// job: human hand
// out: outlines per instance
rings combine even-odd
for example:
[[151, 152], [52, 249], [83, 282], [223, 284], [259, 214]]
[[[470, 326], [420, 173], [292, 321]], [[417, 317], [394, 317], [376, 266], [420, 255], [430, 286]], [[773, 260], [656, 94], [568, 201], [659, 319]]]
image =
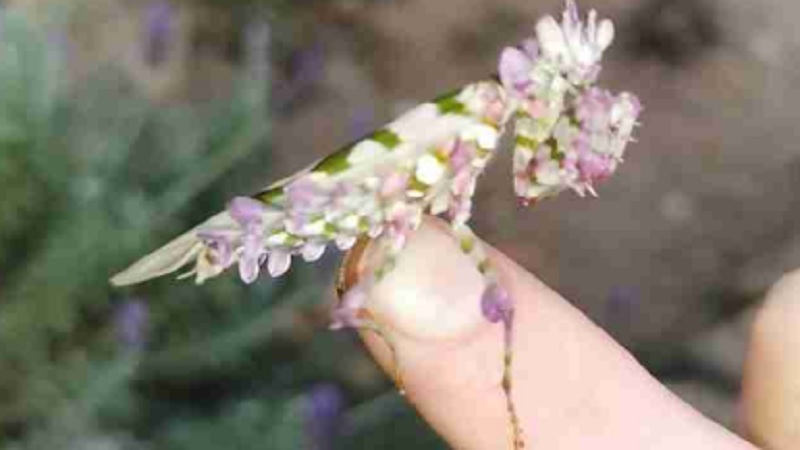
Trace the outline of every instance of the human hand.
[[[486, 246], [499, 278], [515, 300], [513, 395], [528, 448], [539, 449], [750, 449], [755, 447], [693, 410], [653, 378], [629, 353], [560, 296], [502, 254]], [[376, 320], [391, 334], [398, 356], [407, 396], [421, 414], [453, 448], [474, 450], [508, 448], [501, 444], [510, 440], [509, 419], [501, 386], [503, 345], [502, 326], [486, 322], [478, 307], [484, 281], [442, 223], [427, 219], [398, 259], [396, 267], [370, 292], [369, 308]], [[800, 304], [791, 315], [766, 312], [759, 319], [750, 360], [754, 363], [748, 371], [743, 417], [755, 436], [775, 450], [796, 448], [799, 441], [795, 418], [800, 406], [781, 401], [800, 374], [800, 364], [788, 347], [800, 348], [800, 331], [795, 331], [793, 342], [771, 327], [774, 322], [782, 322], [784, 332], [791, 328], [786, 321], [800, 321]], [[371, 246], [350, 255], [345, 272], [348, 284], [353, 284], [359, 273], [380, 256]], [[386, 342], [370, 332], [361, 333], [370, 351], [390, 375], [396, 371]], [[793, 284], [775, 290], [775, 298], [800, 291], [800, 274]], [[780, 301], [774, 301], [780, 311], [793, 308]], [[800, 393], [800, 385], [794, 383], [794, 393]]]

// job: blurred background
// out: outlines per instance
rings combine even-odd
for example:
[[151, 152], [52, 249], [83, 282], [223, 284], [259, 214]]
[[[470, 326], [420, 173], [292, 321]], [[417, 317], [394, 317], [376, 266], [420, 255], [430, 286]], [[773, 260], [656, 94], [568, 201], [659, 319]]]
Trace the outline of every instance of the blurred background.
[[[530, 34], [537, 16], [561, 12], [561, 0], [238, 0], [5, 0], [0, 11], [0, 448], [88, 450], [347, 449], [442, 449], [446, 447], [406, 404], [367, 356], [352, 333], [326, 331], [336, 254], [313, 266], [296, 265], [287, 277], [245, 286], [230, 273], [200, 287], [167, 278], [127, 289], [111, 290], [107, 277], [223, 206], [228, 197], [257, 190], [391, 119], [405, 108], [494, 72], [499, 49]], [[791, 0], [582, 0], [617, 21], [618, 39], [605, 64], [604, 84], [640, 94], [645, 105], [644, 124], [620, 174], [600, 188], [601, 197], [588, 202], [568, 195], [522, 210], [512, 196], [509, 155], [503, 153], [485, 176], [477, 194], [475, 226], [480, 235], [538, 274], [618, 339], [669, 387], [725, 426], [732, 426], [748, 323], [765, 290], [786, 270], [800, 265], [800, 159], [797, 121], [800, 74], [800, 31], [795, 22], [800, 6]]]

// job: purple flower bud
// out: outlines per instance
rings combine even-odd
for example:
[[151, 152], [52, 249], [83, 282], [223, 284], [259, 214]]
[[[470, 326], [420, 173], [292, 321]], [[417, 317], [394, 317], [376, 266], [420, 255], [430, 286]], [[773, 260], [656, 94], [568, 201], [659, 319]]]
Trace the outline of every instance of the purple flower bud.
[[123, 302], [117, 306], [113, 314], [113, 322], [117, 338], [122, 346], [129, 349], [142, 349], [146, 342], [146, 338], [149, 314], [147, 305], [144, 301], [137, 299], [130, 299]]
[[59, 63], [66, 63], [70, 61], [74, 54], [74, 46], [70, 39], [69, 35], [62, 29], [57, 29], [49, 34], [47, 40], [48, 44], [48, 49], [53, 58]]
[[623, 321], [630, 319], [636, 312], [636, 308], [638, 307], [641, 300], [641, 293], [634, 286], [614, 286], [611, 290], [608, 297], [607, 306], [609, 312], [612, 319]]
[[312, 450], [329, 450], [334, 448], [333, 443], [335, 439], [341, 432], [345, 402], [344, 396], [340, 388], [333, 384], [321, 384], [312, 388], [306, 395], [304, 412], [305, 428], [308, 439], [308, 448]]
[[325, 60], [322, 44], [316, 43], [308, 48], [298, 51], [291, 62], [292, 67], [293, 83], [303, 87], [307, 87], [319, 80], [323, 76]]
[[165, 62], [167, 58], [167, 52], [171, 36], [173, 31], [174, 13], [173, 7], [169, 1], [156, 1], [150, 3], [147, 8], [145, 18], [145, 33], [144, 58], [147, 64], [152, 67], [156, 67]]

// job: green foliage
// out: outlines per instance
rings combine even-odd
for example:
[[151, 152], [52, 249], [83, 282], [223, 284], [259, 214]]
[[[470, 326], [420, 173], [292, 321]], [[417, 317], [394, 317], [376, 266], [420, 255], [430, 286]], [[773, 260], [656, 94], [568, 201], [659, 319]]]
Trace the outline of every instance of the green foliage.
[[[46, 36], [16, 12], [2, 15], [0, 51], [0, 188], [4, 193], [0, 208], [0, 393], [0, 422], [13, 423], [42, 419], [50, 413], [52, 405], [70, 400], [70, 384], [85, 378], [80, 369], [94, 355], [113, 355], [114, 344], [109, 326], [114, 295], [107, 281], [109, 275], [162, 239], [189, 224], [182, 216], [205, 190], [212, 188], [229, 168], [246, 160], [254, 150], [262, 148], [269, 134], [267, 115], [267, 87], [243, 76], [233, 98], [202, 108], [158, 108], [130, 91], [121, 73], [106, 73], [68, 90], [61, 82], [63, 70]], [[247, 297], [241, 288], [226, 287], [229, 294]]]
[[221, 448], [232, 448], [244, 450], [270, 450], [297, 449], [305, 447], [303, 415], [304, 402], [302, 398], [255, 397], [224, 406], [218, 415], [203, 415], [173, 419], [175, 425], [167, 429], [165, 433], [156, 439], [156, 447], [174, 450], [217, 450]]
[[[416, 448], [442, 448], [408, 408], [396, 415], [396, 404], [368, 401], [389, 383], [364, 383], [348, 365], [368, 367], [350, 335], [328, 333], [326, 308], [318, 305], [330, 290], [330, 273], [298, 265], [280, 281], [264, 280], [246, 287], [232, 273], [201, 286], [165, 279], [123, 290], [112, 290], [107, 280], [114, 272], [223, 207], [225, 200], [248, 185], [232, 172], [270, 165], [269, 80], [253, 78], [254, 71], [242, 67], [231, 96], [202, 104], [160, 106], [141, 96], [123, 71], [110, 67], [68, 84], [67, 57], [51, 34], [31, 25], [22, 14], [1, 12], [0, 23], [0, 447], [15, 450], [108, 448], [129, 449], [212, 449], [385, 448], [379, 436], [405, 449], [410, 439]], [[352, 407], [353, 431], [330, 436], [326, 447], [313, 445], [308, 434], [309, 389], [325, 380], [343, 388], [343, 408]], [[139, 325], [139, 343], [122, 340], [126, 321], [125, 304], [145, 305], [146, 323]], [[291, 17], [292, 8], [280, 8], [281, 17]]]
[[441, 450], [447, 448], [446, 444], [431, 430], [426, 426], [413, 408], [401, 396], [394, 394], [381, 396], [350, 411], [347, 421], [351, 431], [341, 439], [339, 448], [348, 449], [354, 448], [363, 449], [401, 450], [409, 447], [409, 442], [417, 450]]

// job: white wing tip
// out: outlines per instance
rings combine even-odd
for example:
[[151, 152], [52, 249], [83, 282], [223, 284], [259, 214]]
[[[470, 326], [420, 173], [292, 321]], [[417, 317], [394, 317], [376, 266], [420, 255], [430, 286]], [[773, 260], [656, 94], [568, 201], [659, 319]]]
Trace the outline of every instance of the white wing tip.
[[[228, 213], [224, 211], [213, 216], [193, 229], [174, 239], [167, 244], [142, 258], [126, 269], [110, 278], [111, 285], [119, 287], [136, 284], [174, 272], [186, 265], [196, 258], [203, 248], [203, 244], [197, 236], [198, 231], [205, 228], [215, 229], [220, 228], [224, 229], [238, 226]], [[203, 279], [198, 277], [197, 282], [201, 283]]]
[[110, 283], [114, 286], [119, 287], [137, 284], [175, 271], [187, 264], [196, 257], [202, 246], [194, 231], [190, 231], [157, 250], [145, 256], [126, 269], [110, 278]]
[[121, 287], [133, 284], [138, 282], [131, 278], [129, 274], [129, 270], [125, 270], [125, 271], [118, 273], [109, 279], [110, 284], [115, 287]]

